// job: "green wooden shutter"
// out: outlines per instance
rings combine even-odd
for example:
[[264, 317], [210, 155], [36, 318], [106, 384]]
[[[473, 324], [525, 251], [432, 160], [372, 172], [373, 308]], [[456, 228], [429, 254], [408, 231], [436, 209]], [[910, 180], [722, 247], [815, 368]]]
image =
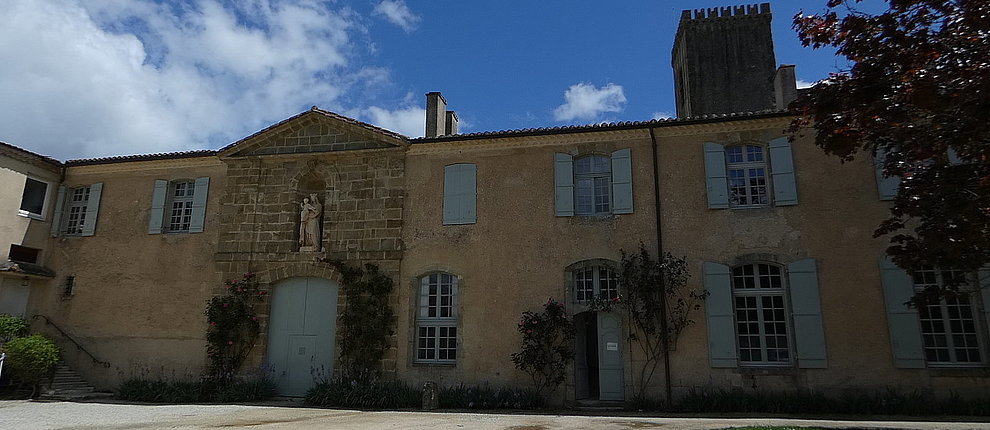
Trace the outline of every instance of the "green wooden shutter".
[[824, 334], [820, 300], [820, 292], [815, 259], [809, 258], [794, 262], [788, 265], [788, 277], [792, 316], [794, 327], [794, 337], [798, 367], [803, 368], [827, 368], [826, 340]]
[[208, 193], [210, 177], [200, 177], [195, 180], [195, 184], [191, 217], [189, 231], [191, 233], [196, 233], [203, 232], [204, 228], [206, 207], [208, 198]]
[[64, 185], [58, 187], [56, 204], [52, 213], [53, 213], [51, 229], [51, 236], [56, 237], [60, 236], [61, 232], [63, 212], [64, 212], [65, 197], [67, 189]]
[[704, 151], [706, 180], [708, 203], [709, 208], [718, 209], [729, 208], [728, 190], [728, 186], [724, 147], [719, 144], [711, 142], [704, 142]]
[[97, 222], [103, 183], [97, 183], [89, 186], [89, 196], [85, 213], [86, 213], [83, 225], [81, 231], [81, 236], [93, 236], [95, 232], [95, 229]]
[[787, 137], [782, 137], [771, 140], [768, 147], [770, 159], [770, 167], [772, 179], [774, 196], [774, 204], [777, 206], [796, 205], [798, 202], [794, 167], [792, 151], [791, 145]]
[[554, 166], [555, 194], [555, 210], [556, 216], [574, 216], [574, 190], [573, 167], [573, 157], [565, 153], [556, 153]]
[[444, 167], [443, 225], [473, 224], [477, 222], [476, 207], [476, 200], [477, 188], [475, 164], [455, 164]]
[[633, 213], [632, 177], [631, 160], [631, 150], [627, 148], [612, 152], [611, 157], [612, 181], [612, 213], [617, 214], [628, 214]]
[[979, 287], [982, 300], [984, 320], [984, 326], [990, 331], [990, 265], [986, 265], [978, 270], [978, 287]]
[[881, 277], [884, 293], [884, 297], [894, 363], [896, 368], [925, 368], [925, 361], [923, 351], [919, 318], [916, 310], [908, 307], [905, 303], [909, 301], [914, 294], [914, 286], [913, 281], [906, 271], [895, 265], [887, 255], [880, 258]]
[[149, 219], [148, 234], [162, 234], [164, 209], [168, 188], [168, 181], [164, 180], [155, 180], [152, 199], [152, 205], [149, 214]]
[[703, 262], [703, 274], [704, 288], [709, 294], [705, 302], [709, 347], [710, 363], [713, 368], [737, 367], [737, 356], [735, 328], [731, 286], [731, 273], [729, 267], [721, 264], [710, 262]]
[[900, 182], [900, 176], [895, 176], [885, 177], [883, 171], [885, 155], [882, 149], [878, 149], [874, 159], [875, 172], [879, 198], [881, 200], [893, 200], [897, 193]]

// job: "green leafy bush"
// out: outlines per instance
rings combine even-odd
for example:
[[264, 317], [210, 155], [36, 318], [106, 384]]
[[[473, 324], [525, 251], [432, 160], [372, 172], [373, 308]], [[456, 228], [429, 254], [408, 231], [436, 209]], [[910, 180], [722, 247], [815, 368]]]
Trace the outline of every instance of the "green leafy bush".
[[28, 333], [28, 322], [23, 318], [6, 314], [0, 314], [0, 346], [14, 338], [26, 336]]
[[324, 407], [364, 408], [379, 409], [416, 408], [421, 407], [421, 392], [405, 383], [400, 381], [386, 381], [373, 378], [358, 378], [336, 377], [320, 382], [307, 392], [305, 399], [307, 404]]
[[520, 352], [512, 353], [511, 358], [516, 368], [530, 375], [538, 393], [553, 391], [567, 378], [567, 365], [574, 357], [573, 344], [575, 333], [574, 322], [567, 316], [565, 307], [551, 298], [544, 305], [544, 312], [538, 313], [529, 311], [524, 312], [517, 328], [522, 336], [522, 348]]
[[264, 400], [275, 395], [275, 383], [268, 377], [253, 377], [243, 379], [233, 379], [223, 384], [218, 384], [211, 380], [190, 382], [184, 381], [151, 380], [143, 379], [131, 379], [123, 382], [118, 388], [116, 394], [118, 399], [154, 403], [187, 403], [206, 402], [215, 403], [246, 402]]
[[928, 393], [917, 391], [902, 393], [896, 390], [889, 390], [873, 392], [850, 392], [838, 397], [831, 397], [818, 393], [799, 391], [765, 391], [747, 392], [738, 390], [714, 389], [712, 390], [693, 390], [673, 404], [669, 411], [678, 412], [743, 412], [809, 414], [869, 414], [922, 416], [941, 415], [990, 416], [990, 398], [962, 398], [956, 394], [940, 398]]
[[206, 335], [207, 343], [207, 354], [209, 358], [209, 376], [217, 385], [222, 386], [232, 379], [253, 348], [259, 335], [260, 326], [254, 310], [255, 304], [260, 303], [268, 292], [260, 290], [254, 274], [246, 272], [240, 280], [230, 280], [225, 283], [228, 294], [214, 297], [207, 302], [206, 316], [209, 324]]
[[480, 386], [466, 386], [462, 384], [455, 387], [443, 387], [438, 394], [438, 401], [439, 407], [447, 409], [536, 409], [544, 407], [546, 403], [544, 398], [534, 389], [492, 388], [486, 385]]
[[33, 386], [32, 397], [38, 390], [39, 385], [44, 378], [50, 376], [61, 358], [60, 348], [51, 340], [45, 336], [36, 334], [26, 337], [15, 338], [5, 344], [3, 350], [8, 355], [4, 366], [9, 368], [19, 383]]

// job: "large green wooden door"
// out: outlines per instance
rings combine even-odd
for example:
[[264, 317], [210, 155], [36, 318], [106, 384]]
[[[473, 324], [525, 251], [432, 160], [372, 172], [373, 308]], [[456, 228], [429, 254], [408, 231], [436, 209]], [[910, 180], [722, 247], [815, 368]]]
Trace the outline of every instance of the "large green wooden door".
[[318, 278], [291, 278], [277, 283], [273, 290], [268, 342], [268, 360], [273, 369], [278, 394], [285, 396], [303, 396], [314, 383], [314, 375], [331, 375], [334, 362], [338, 288], [332, 281]]

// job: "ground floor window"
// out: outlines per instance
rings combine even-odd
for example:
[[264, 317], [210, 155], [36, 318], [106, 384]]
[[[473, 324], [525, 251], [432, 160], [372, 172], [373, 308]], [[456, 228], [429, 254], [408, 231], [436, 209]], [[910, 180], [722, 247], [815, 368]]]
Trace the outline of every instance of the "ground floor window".
[[416, 323], [416, 356], [415, 361], [425, 363], [452, 363], [456, 361], [457, 355], [457, 325], [458, 321], [457, 300], [458, 278], [450, 273], [432, 273], [421, 278], [418, 296], [418, 307]]
[[929, 267], [915, 272], [913, 278], [915, 289], [918, 293], [929, 287], [943, 287], [948, 284], [964, 285], [961, 292], [944, 298], [938, 303], [922, 306], [918, 309], [921, 327], [925, 359], [930, 364], [965, 364], [982, 363], [982, 358], [978, 322], [975, 316], [973, 300], [963, 273], [958, 271], [944, 271]]

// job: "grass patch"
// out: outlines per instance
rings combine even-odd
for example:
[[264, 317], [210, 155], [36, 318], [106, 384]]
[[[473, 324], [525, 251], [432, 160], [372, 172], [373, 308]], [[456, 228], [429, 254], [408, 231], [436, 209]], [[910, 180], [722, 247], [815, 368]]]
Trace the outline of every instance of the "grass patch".
[[276, 389], [272, 380], [265, 378], [251, 378], [249, 379], [235, 380], [225, 386], [219, 387], [207, 381], [197, 381], [193, 382], [137, 379], [131, 379], [124, 382], [117, 388], [116, 397], [123, 400], [153, 403], [216, 403], [247, 402], [264, 400], [273, 397]]

